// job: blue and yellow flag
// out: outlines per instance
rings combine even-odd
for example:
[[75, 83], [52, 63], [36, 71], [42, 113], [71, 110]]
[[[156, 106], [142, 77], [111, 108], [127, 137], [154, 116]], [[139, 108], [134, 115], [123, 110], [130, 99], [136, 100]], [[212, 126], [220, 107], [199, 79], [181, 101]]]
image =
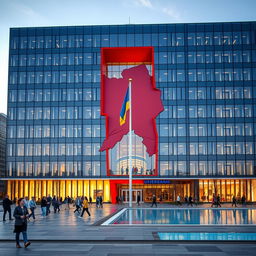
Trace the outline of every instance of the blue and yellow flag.
[[128, 88], [124, 99], [122, 106], [120, 114], [120, 125], [121, 127], [124, 123], [125, 125], [126, 119], [126, 114], [127, 112], [130, 108], [129, 90], [129, 86]]

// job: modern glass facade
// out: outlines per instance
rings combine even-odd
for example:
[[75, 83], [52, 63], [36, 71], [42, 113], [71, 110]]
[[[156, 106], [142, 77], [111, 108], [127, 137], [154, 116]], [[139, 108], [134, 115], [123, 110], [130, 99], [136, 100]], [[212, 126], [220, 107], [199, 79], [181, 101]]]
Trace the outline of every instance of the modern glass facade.
[[[240, 198], [245, 192], [249, 201], [256, 201], [256, 169], [255, 165], [256, 115], [256, 22], [236, 22], [230, 23], [134, 25], [88, 26], [32, 28], [11, 28], [10, 34], [7, 147], [7, 166], [6, 177], [9, 181], [9, 192], [16, 186], [11, 180], [28, 179], [39, 179], [88, 180], [93, 179], [110, 181], [117, 178], [107, 176], [106, 163], [106, 153], [98, 151], [105, 137], [105, 118], [100, 116], [100, 47], [109, 47], [154, 46], [156, 84], [162, 93], [162, 99], [165, 109], [157, 119], [159, 140], [158, 177], [144, 177], [140, 179], [180, 180], [191, 180], [196, 182], [198, 188], [188, 192], [196, 194], [200, 201], [202, 188], [208, 196], [210, 190], [224, 194], [216, 185], [213, 190], [201, 184], [204, 179], [214, 184], [221, 179], [229, 180], [229, 184], [233, 184], [228, 196], [226, 191], [224, 200], [228, 201], [235, 192]], [[236, 182], [249, 181], [246, 190], [234, 190]], [[119, 174], [121, 170], [111, 170]], [[114, 155], [123, 155], [119, 152]], [[51, 189], [46, 192], [55, 192]]]
[[[5, 177], [6, 167], [6, 129], [7, 117], [5, 114], [1, 113], [0, 114], [0, 178], [1, 178]], [[4, 195], [5, 191], [5, 183], [7, 182], [1, 181], [0, 182], [0, 195], [1, 197]]]

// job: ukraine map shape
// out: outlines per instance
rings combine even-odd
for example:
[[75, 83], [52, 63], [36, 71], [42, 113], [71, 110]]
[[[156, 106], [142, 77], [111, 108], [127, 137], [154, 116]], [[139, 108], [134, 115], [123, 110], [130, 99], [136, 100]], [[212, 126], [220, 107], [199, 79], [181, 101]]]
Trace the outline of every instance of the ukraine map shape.
[[110, 78], [103, 76], [105, 86], [102, 99], [101, 111], [102, 115], [106, 116], [106, 137], [100, 149], [102, 151], [113, 148], [129, 131], [129, 110], [128, 110], [125, 124], [121, 126], [120, 123], [120, 112], [128, 86], [128, 82], [129, 78], [132, 78], [132, 129], [136, 135], [140, 136], [143, 140], [142, 142], [145, 146], [150, 157], [157, 152], [157, 139], [158, 137], [155, 119], [164, 109], [161, 99], [161, 91], [154, 87], [153, 80], [148, 71], [145, 65], [140, 65], [138, 66], [123, 70], [121, 74], [123, 78]]

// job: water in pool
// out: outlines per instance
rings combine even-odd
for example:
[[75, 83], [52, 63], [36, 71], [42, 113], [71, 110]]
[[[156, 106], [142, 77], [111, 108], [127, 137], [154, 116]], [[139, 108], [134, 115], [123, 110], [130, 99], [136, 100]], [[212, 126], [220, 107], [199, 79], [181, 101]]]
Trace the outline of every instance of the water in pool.
[[205, 232], [191, 233], [183, 233], [179, 232], [175, 233], [163, 233], [159, 232], [158, 235], [160, 240], [173, 241], [188, 241], [192, 240], [207, 241], [254, 241], [256, 240], [256, 233], [209, 233]]
[[127, 209], [120, 215], [113, 219], [109, 224], [113, 224], [148, 225], [256, 225], [256, 209], [245, 209], [247, 208], [239, 209], [205, 209], [201, 208], [187, 209], [168, 209], [164, 208], [160, 209], [143, 208], [141, 209]]

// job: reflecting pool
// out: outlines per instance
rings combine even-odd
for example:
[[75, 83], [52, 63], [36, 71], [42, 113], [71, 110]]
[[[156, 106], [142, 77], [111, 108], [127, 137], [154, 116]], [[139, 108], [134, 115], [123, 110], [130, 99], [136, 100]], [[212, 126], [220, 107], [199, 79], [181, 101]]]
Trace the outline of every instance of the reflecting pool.
[[102, 224], [105, 225], [113, 224], [134, 225], [256, 225], [256, 209], [245, 209], [247, 208], [233, 209], [227, 208], [217, 209], [213, 208], [213, 209], [198, 208], [190, 209], [186, 208], [182, 209], [172, 209], [160, 208], [156, 209], [146, 208], [140, 209], [125, 209], [120, 213], [113, 217], [108, 221]]

